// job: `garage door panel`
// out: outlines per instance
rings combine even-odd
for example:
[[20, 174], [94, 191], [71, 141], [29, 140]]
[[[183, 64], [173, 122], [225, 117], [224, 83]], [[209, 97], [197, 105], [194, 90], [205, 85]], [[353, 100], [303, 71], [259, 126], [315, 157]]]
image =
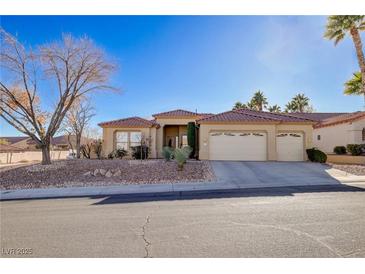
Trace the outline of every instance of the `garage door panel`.
[[242, 160], [263, 161], [267, 159], [266, 155], [267, 151], [266, 147], [267, 139], [266, 133], [244, 132], [214, 132], [210, 134], [210, 146], [209, 148], [210, 154], [209, 158], [212, 160]]
[[288, 133], [283, 133], [277, 134], [276, 138], [277, 150], [277, 160], [280, 161], [303, 161], [304, 159], [304, 148], [303, 141], [304, 137], [302, 133], [292, 133], [286, 132]]

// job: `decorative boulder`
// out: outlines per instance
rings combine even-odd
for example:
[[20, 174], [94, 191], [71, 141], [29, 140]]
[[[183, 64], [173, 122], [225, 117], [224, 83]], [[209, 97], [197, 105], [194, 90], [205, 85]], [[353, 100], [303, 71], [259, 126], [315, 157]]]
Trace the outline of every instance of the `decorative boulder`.
[[99, 169], [95, 169], [93, 173], [94, 176], [97, 176], [99, 173]]
[[107, 171], [105, 169], [101, 169], [99, 170], [101, 175], [104, 176], [105, 176], [105, 175]]
[[121, 176], [121, 172], [118, 168], [118, 170], [116, 170], [113, 176], [116, 177], [117, 177]]
[[111, 171], [112, 170], [108, 170], [105, 174], [105, 177], [109, 177], [108, 178], [112, 176], [113, 175]]

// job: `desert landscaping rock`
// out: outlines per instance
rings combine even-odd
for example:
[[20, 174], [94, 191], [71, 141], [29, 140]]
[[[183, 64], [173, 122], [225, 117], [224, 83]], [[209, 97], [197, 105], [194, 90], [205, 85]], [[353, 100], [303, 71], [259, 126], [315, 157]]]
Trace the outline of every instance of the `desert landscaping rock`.
[[336, 169], [341, 170], [350, 174], [361, 176], [365, 175], [365, 164], [363, 165], [355, 165], [337, 164], [328, 164], [331, 166]]
[[56, 161], [50, 166], [42, 166], [38, 164], [30, 166], [23, 166], [5, 170], [0, 170], [0, 190], [13, 189], [36, 188], [83, 186], [106, 186], [128, 184], [150, 184], [180, 182], [195, 182], [210, 181], [215, 177], [208, 161], [188, 161], [185, 166], [183, 171], [177, 171], [177, 164], [173, 161], [166, 162], [163, 160], [147, 160], [143, 161], [137, 160], [101, 160], [73, 159], [69, 160]]
[[105, 177], [109, 177], [108, 178], [112, 177], [113, 173], [109, 170], [105, 173]]

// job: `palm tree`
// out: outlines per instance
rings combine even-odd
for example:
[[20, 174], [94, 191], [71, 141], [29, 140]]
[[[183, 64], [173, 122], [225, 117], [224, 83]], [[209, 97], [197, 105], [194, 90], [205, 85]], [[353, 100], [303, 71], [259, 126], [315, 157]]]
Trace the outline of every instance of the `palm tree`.
[[237, 101], [233, 107], [232, 110], [242, 109], [243, 108], [247, 108], [246, 104], [244, 104], [239, 101]]
[[285, 112], [307, 112], [307, 108], [309, 108], [309, 98], [304, 95], [305, 94], [300, 94], [300, 93], [295, 96], [292, 99], [286, 106]]
[[306, 107], [310, 106], [309, 105], [309, 98], [307, 97], [303, 94], [297, 94], [292, 100], [297, 109], [297, 111], [302, 112], [304, 112]]
[[267, 98], [264, 95], [259, 89], [257, 92], [255, 92], [252, 98], [250, 103], [254, 106], [257, 110], [262, 111], [268, 104]]
[[337, 16], [333, 15], [328, 17], [328, 19], [325, 32], [324, 37], [331, 40], [334, 40], [335, 45], [345, 38], [346, 34], [350, 34], [352, 38], [355, 47], [360, 70], [362, 76], [361, 85], [361, 92], [364, 96], [365, 101], [365, 60], [360, 33], [359, 32], [365, 30], [365, 15], [355, 15]]
[[270, 112], [274, 112], [279, 113], [281, 112], [281, 107], [276, 104], [272, 106], [270, 106], [268, 107], [268, 111]]
[[361, 87], [362, 77], [360, 72], [357, 72], [353, 74], [353, 78], [349, 80], [345, 83], [345, 87], [344, 94], [349, 95], [362, 95]]

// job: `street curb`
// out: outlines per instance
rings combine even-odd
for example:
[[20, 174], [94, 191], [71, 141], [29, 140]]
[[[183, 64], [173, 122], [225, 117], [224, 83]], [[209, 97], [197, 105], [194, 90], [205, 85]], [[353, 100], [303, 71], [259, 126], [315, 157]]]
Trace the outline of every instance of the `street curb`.
[[111, 192], [113, 193], [87, 193], [71, 195], [54, 194], [52, 195], [41, 195], [29, 197], [25, 196], [3, 197], [3, 190], [0, 194], [0, 202], [5, 201], [28, 200], [56, 199], [69, 198], [78, 198], [91, 197], [95, 198], [118, 197], [131, 201], [146, 198], [170, 199], [177, 199], [186, 197], [217, 196], [224, 196], [226, 195], [231, 196], [254, 195], [268, 193], [268, 192], [276, 194], [286, 193], [305, 192], [328, 191], [365, 191], [365, 188], [350, 185], [342, 184], [335, 185], [331, 184], [319, 184], [317, 185], [304, 185], [282, 186], [249, 187], [245, 188], [232, 188], [218, 189], [220, 188], [212, 189], [180, 190], [170, 191], [123, 193]]

